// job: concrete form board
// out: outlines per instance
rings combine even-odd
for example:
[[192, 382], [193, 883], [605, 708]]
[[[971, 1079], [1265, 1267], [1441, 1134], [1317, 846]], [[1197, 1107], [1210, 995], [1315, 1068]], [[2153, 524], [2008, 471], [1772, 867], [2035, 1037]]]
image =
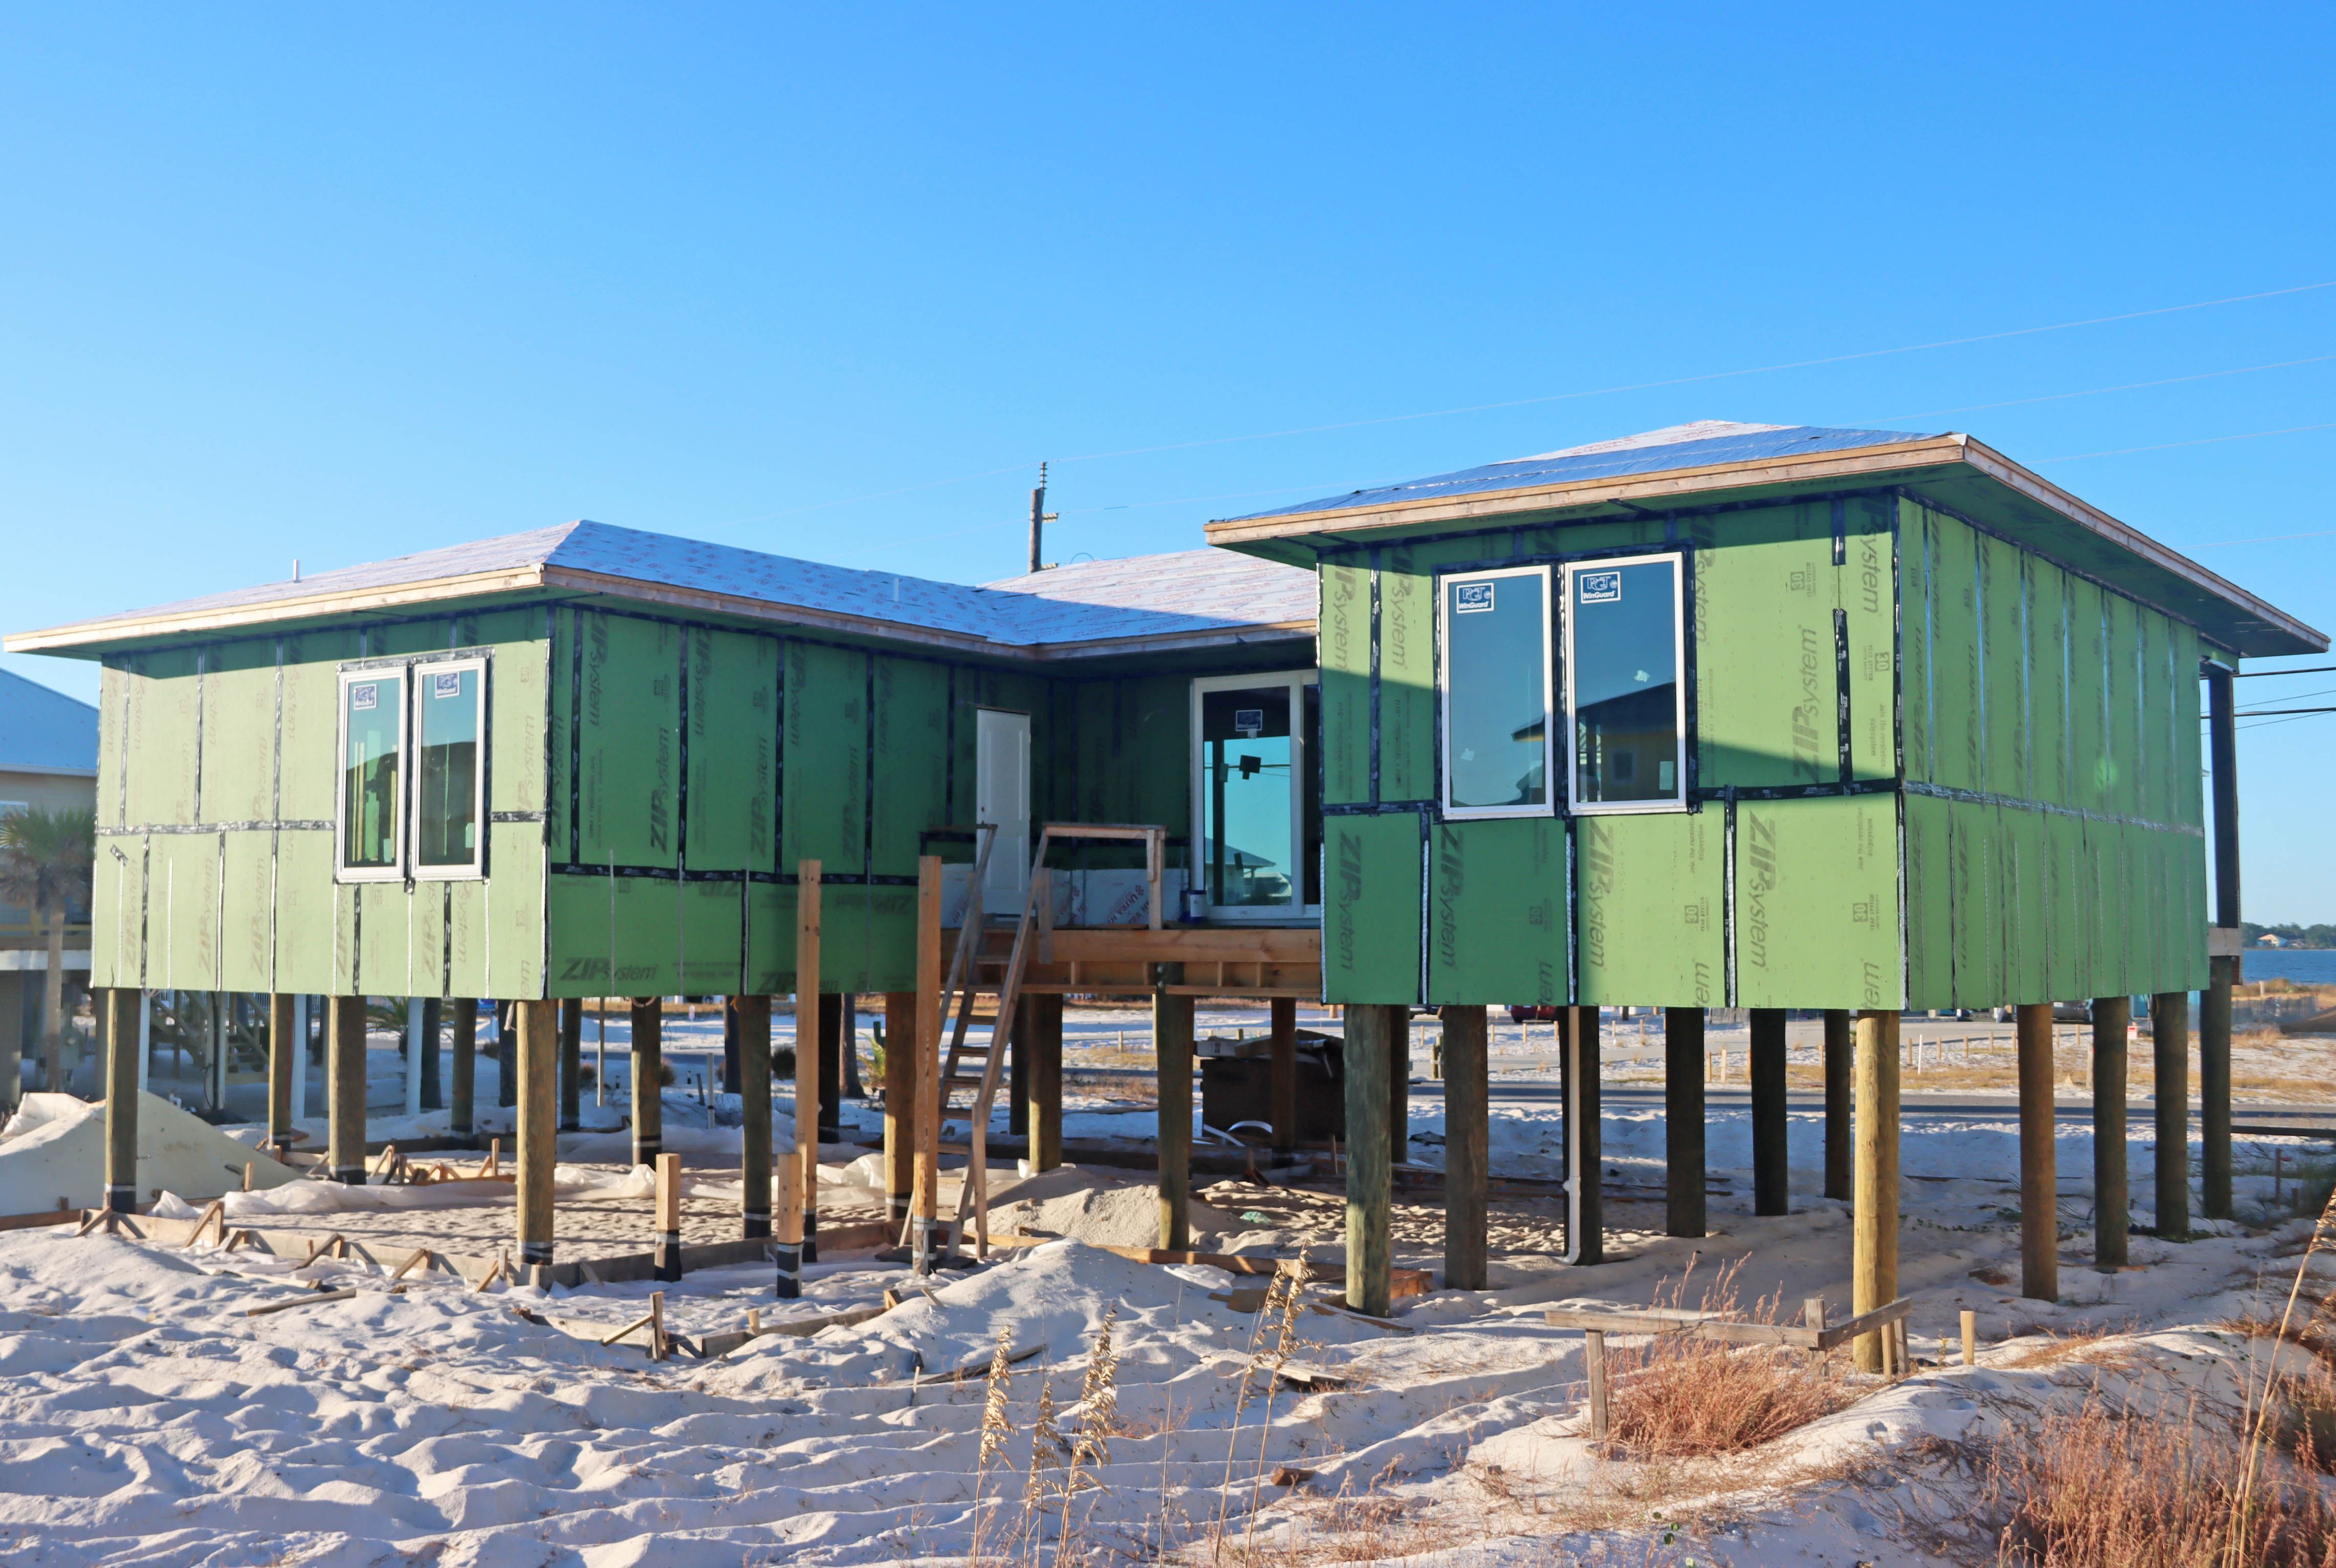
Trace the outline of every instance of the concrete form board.
[[1565, 825], [1552, 817], [1436, 823], [1431, 831], [1427, 895], [1428, 924], [1427, 1002], [1469, 1003], [1497, 997], [1509, 1002], [1552, 1005], [1568, 1002]]
[[1896, 801], [1887, 795], [1739, 802], [1735, 836], [1736, 1005], [1748, 1006], [1876, 1008], [1902, 1005], [1903, 985], [1899, 917]]
[[1725, 811], [1714, 807], [1692, 814], [1592, 817], [1576, 819], [1579, 1000], [1585, 1005], [1718, 1006], [1726, 1003]]

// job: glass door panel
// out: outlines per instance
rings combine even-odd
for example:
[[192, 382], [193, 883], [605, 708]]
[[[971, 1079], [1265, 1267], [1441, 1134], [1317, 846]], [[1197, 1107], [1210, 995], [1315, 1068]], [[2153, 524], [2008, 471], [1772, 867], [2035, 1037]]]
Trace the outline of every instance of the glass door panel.
[[1200, 868], [1209, 904], [1214, 906], [1253, 909], [1295, 907], [1301, 870], [1292, 863], [1298, 837], [1295, 831], [1290, 684], [1280, 682], [1270, 686], [1201, 692]]

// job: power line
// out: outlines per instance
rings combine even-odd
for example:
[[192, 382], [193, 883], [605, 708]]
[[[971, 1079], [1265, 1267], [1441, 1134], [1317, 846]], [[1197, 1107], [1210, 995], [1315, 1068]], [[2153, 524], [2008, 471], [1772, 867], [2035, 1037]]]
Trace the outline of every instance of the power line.
[[[2217, 547], [2268, 542], [2279, 542], [2336, 536], [2336, 530], [2320, 530], [2282, 536], [2262, 537], [2234, 540], [2211, 542], [2193, 547], [2196, 548]], [[2249, 672], [2249, 673], [2269, 673], [2273, 672]]]
[[2325, 363], [2336, 359], [2334, 353], [2282, 362], [2059, 393], [1972, 405], [1884, 416], [1869, 423], [1881, 423], [2049, 402], [2132, 390], [2140, 390], [2223, 378], [2258, 372]]
[[2336, 429], [2336, 421], [2321, 423], [2180, 441], [2041, 459], [2040, 462], [2064, 462], [2093, 458], [2170, 450], [2292, 433]]

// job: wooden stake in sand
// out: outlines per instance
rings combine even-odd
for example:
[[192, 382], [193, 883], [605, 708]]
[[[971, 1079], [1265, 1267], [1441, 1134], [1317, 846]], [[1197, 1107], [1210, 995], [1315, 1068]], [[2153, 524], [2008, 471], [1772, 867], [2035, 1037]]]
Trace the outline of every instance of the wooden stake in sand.
[[1963, 1310], [1961, 1313], [1961, 1331], [1963, 1365], [1968, 1366], [1976, 1365], [1976, 1313], [1971, 1310]]
[[682, 1276], [680, 1215], [682, 1177], [680, 1157], [676, 1154], [662, 1154], [656, 1160], [656, 1238], [654, 1245], [655, 1277], [662, 1281], [678, 1281]]

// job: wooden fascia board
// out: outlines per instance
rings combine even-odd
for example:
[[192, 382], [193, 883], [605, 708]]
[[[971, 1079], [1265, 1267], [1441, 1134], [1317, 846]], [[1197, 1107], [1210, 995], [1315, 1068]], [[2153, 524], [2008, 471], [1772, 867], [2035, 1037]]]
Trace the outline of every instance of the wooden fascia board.
[[357, 590], [347, 590], [170, 614], [137, 614], [7, 635], [0, 644], [7, 653], [47, 653], [131, 644], [163, 638], [231, 631], [276, 622], [384, 611], [443, 600], [483, 596], [534, 589], [543, 585], [540, 567], [530, 566]]
[[2233, 608], [2324, 653], [2328, 647], [2328, 636], [2179, 553], [2084, 501], [1972, 438], [1964, 437], [1965, 462], [1976, 471], [2057, 512], [2121, 549]]
[[1962, 460], [1961, 437], [1950, 435], [1850, 451], [1787, 455], [1749, 463], [1726, 464], [1395, 503], [1379, 508], [1316, 512], [1255, 521], [1224, 520], [1207, 523], [1203, 530], [1212, 545], [1231, 546], [1306, 535], [1366, 533], [1389, 528], [1462, 523], [1523, 511], [1568, 510], [1620, 503], [1650, 508], [1691, 496], [1771, 485], [1860, 479]]

